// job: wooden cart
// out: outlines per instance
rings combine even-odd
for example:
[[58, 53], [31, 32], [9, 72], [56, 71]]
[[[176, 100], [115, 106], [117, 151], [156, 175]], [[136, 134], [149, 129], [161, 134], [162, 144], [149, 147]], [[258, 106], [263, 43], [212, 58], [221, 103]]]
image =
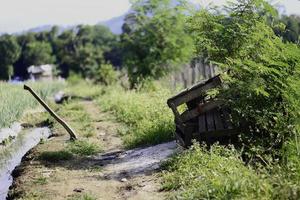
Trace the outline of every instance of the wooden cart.
[[[176, 137], [183, 146], [187, 146], [191, 145], [192, 140], [195, 139], [199, 141], [205, 141], [209, 143], [213, 142], [221, 138], [227, 137], [236, 134], [237, 132], [232, 123], [230, 117], [229, 110], [224, 106], [222, 101], [215, 99], [209, 99], [205, 96], [205, 92], [210, 89], [222, 86], [222, 81], [220, 75], [214, 77], [204, 81], [200, 82], [192, 87], [185, 90], [174, 96], [167, 101], [168, 106], [172, 109], [175, 117], [176, 131]], [[180, 113], [178, 109], [179, 106], [183, 105], [185, 103], [187, 108], [184, 112]]]

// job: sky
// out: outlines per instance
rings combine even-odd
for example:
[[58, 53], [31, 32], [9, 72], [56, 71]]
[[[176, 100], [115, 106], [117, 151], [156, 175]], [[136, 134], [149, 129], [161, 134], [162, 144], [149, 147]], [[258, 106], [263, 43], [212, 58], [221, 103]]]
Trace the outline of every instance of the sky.
[[[0, 33], [12, 33], [19, 32], [43, 25], [60, 25], [65, 26], [79, 24], [95, 24], [101, 21], [105, 21], [114, 17], [122, 15], [128, 11], [130, 7], [129, 0], [0, 0]], [[300, 14], [300, 0], [274, 0], [272, 2], [284, 4], [287, 14]], [[206, 6], [210, 3], [213, 3], [217, 5], [222, 5], [227, 0], [189, 0], [200, 5]]]

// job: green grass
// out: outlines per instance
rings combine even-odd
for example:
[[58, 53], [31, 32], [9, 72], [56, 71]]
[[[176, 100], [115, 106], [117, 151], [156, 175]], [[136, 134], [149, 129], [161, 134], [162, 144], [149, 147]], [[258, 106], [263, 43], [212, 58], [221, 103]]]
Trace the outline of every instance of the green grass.
[[94, 143], [84, 140], [76, 140], [78, 141], [73, 141], [68, 144], [67, 148], [71, 153], [82, 156], [87, 156], [96, 154], [100, 152], [101, 150], [100, 146], [98, 144]]
[[94, 195], [88, 194], [77, 194], [73, 195], [69, 198], [67, 199], [70, 200], [94, 200], [98, 199], [93, 196]]
[[[6, 127], [10, 125], [11, 123], [20, 119], [26, 109], [33, 108], [38, 104], [37, 102], [31, 94], [23, 89], [23, 85], [14, 85], [4, 82], [0, 82], [0, 128]], [[40, 83], [31, 83], [29, 84], [33, 89], [37, 91], [42, 98], [45, 99], [49, 97], [59, 90], [64, 87], [62, 83], [55, 82], [51, 82], [51, 84], [44, 82]]]
[[127, 91], [117, 86], [109, 87], [105, 89], [103, 94], [98, 101], [99, 106], [105, 111], [112, 111], [119, 121], [123, 122], [127, 125], [127, 129], [121, 129], [125, 145], [129, 148], [144, 145], [158, 144], [171, 139], [174, 131], [173, 115], [166, 103], [167, 100], [171, 95], [170, 91], [163, 88], [159, 88], [154, 90], [150, 90], [134, 91], [136, 90]]
[[64, 150], [60, 150], [62, 151], [49, 151], [43, 152], [39, 155], [39, 159], [45, 161], [51, 162], [55, 162], [69, 160], [73, 158], [73, 154], [68, 151]]
[[68, 94], [81, 97], [89, 97], [94, 98], [98, 97], [101, 93], [102, 91], [102, 87], [99, 86], [89, 82], [81, 80], [78, 81], [74, 83], [73, 82], [69, 82], [67, 83], [67, 87], [65, 91]]
[[43, 185], [47, 184], [47, 178], [41, 176], [41, 177], [36, 178], [33, 183], [39, 185]]
[[291, 180], [284, 170], [277, 164], [270, 166], [262, 166], [255, 168], [244, 164], [240, 157], [240, 154], [232, 147], [227, 148], [217, 145], [212, 146], [209, 150], [205, 147], [200, 146], [197, 144], [190, 149], [168, 161], [165, 165], [166, 171], [163, 172], [163, 182], [162, 189], [172, 191], [169, 199], [299, 199], [300, 195], [300, 188], [296, 181]]
[[83, 106], [77, 101], [71, 101], [62, 105], [58, 110], [58, 114], [69, 122], [70, 126], [75, 129], [76, 133], [80, 135], [81, 136], [87, 137], [91, 137], [95, 135], [95, 131], [93, 126], [92, 124], [92, 120], [90, 116], [85, 110]]

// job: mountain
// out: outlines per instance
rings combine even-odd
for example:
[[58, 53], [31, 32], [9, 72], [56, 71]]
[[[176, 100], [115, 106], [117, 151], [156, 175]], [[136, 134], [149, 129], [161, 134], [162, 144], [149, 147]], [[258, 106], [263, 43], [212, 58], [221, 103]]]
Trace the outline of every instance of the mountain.
[[50, 31], [53, 26], [51, 25], [44, 25], [36, 27], [30, 29], [24, 32], [30, 32], [37, 33], [45, 31]]
[[[115, 34], [121, 34], [122, 32], [122, 27], [124, 20], [126, 14], [104, 21], [97, 23], [98, 24], [106, 26]], [[15, 33], [16, 35], [23, 34], [29, 32], [37, 33], [45, 31], [50, 31], [53, 26], [54, 25], [44, 25], [36, 27], [21, 32]], [[71, 25], [69, 26], [58, 26], [59, 30], [59, 33], [61, 33], [66, 30], [76, 27], [76, 25], [71, 26]], [[1, 33], [0, 33], [1, 36], [3, 34]]]
[[121, 34], [122, 32], [122, 26], [124, 22], [125, 17], [127, 13], [126, 14], [116, 17], [113, 18], [109, 20], [97, 23], [99, 24], [107, 26], [114, 34]]

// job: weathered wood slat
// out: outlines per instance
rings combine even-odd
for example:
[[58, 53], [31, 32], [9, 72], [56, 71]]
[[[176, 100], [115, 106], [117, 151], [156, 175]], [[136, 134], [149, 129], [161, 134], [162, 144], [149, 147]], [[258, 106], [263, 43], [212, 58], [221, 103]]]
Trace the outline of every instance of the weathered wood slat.
[[207, 131], [214, 131], [215, 129], [214, 120], [214, 116], [212, 112], [207, 112], [206, 115], [207, 129]]
[[223, 130], [224, 128], [224, 127], [221, 117], [220, 111], [216, 109], [216, 110], [213, 111], [215, 124], [216, 130]]
[[198, 130], [201, 136], [201, 132], [202, 133], [207, 131], [206, 125], [206, 121], [205, 117], [206, 118], [205, 114], [206, 113], [202, 114], [198, 117]]
[[216, 77], [210, 79], [194, 86], [192, 88], [188, 89], [169, 99], [167, 103], [168, 103], [169, 107], [172, 102], [175, 106], [178, 106], [200, 96], [202, 94], [209, 89], [214, 88], [218, 86], [222, 83], [220, 76], [216, 76]]
[[192, 139], [203, 140], [209, 138], [216, 138], [226, 136], [231, 136], [239, 134], [239, 131], [236, 129], [228, 129], [224, 130], [220, 130], [216, 131], [217, 130], [205, 132], [200, 135], [197, 133], [196, 132], [192, 134]]
[[197, 107], [192, 110], [188, 110], [184, 112], [180, 115], [180, 118], [182, 122], [185, 122], [196, 117], [205, 112], [207, 112], [220, 106], [223, 104], [223, 101], [218, 100], [214, 100], [203, 104], [198, 105]]

